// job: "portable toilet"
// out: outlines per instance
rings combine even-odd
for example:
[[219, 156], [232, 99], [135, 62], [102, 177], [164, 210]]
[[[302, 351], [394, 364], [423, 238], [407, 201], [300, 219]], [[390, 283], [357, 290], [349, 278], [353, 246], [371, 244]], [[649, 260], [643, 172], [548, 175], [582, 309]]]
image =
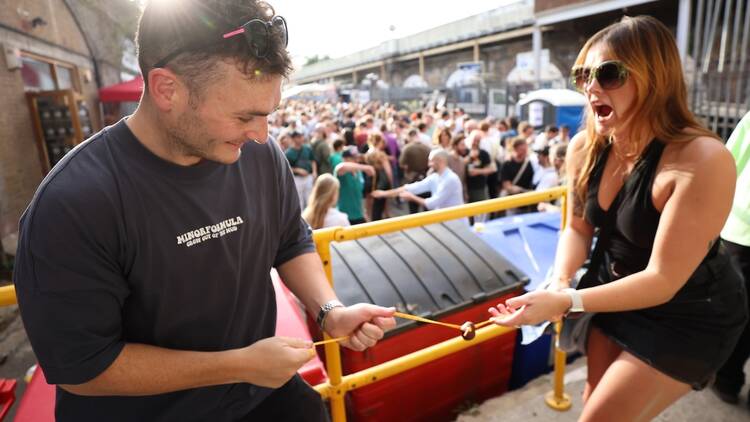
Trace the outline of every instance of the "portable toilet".
[[583, 113], [586, 102], [585, 96], [576, 91], [565, 89], [542, 89], [526, 93], [517, 105], [520, 120], [527, 120], [536, 130], [549, 125], [561, 126], [566, 124], [571, 130], [571, 135], [577, 132], [583, 123]]
[[[489, 319], [488, 308], [523, 292], [523, 286], [530, 280], [518, 268], [478, 238], [464, 221], [456, 220], [357, 240], [331, 244], [334, 287], [338, 297], [346, 304], [368, 302], [435, 320], [459, 325], [466, 321], [478, 322]], [[352, 391], [347, 394], [349, 419], [355, 421], [451, 421], [468, 402], [478, 403], [508, 390], [516, 341], [516, 330], [492, 339], [370, 385]], [[343, 348], [341, 355], [344, 374], [354, 373], [460, 335], [458, 330], [396, 318], [397, 326], [373, 347], [362, 353]]]

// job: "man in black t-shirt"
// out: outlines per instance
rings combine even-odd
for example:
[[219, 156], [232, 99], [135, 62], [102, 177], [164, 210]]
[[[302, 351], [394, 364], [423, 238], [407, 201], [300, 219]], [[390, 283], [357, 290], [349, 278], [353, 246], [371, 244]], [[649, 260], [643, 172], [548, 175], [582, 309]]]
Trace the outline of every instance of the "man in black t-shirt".
[[[534, 189], [533, 181], [534, 173], [533, 167], [528, 157], [528, 145], [525, 138], [518, 137], [513, 140], [511, 158], [504, 162], [501, 169], [501, 185], [503, 192], [507, 195], [512, 195], [527, 192]], [[534, 210], [534, 206], [526, 206], [513, 210], [509, 210], [510, 215], [517, 212], [529, 212]]]
[[139, 63], [144, 79], [144, 95], [135, 113], [76, 147], [46, 176], [22, 218], [14, 277], [20, 310], [31, 344], [49, 383], [57, 385], [55, 412], [57, 421], [147, 421], [328, 420], [321, 398], [295, 372], [315, 354], [309, 342], [298, 339], [275, 337], [276, 305], [269, 272], [274, 266], [285, 282], [330, 336], [349, 336], [342, 344], [358, 351], [373, 346], [393, 324], [392, 310], [368, 304], [342, 306], [328, 283], [307, 226], [301, 218], [293, 176], [282, 152], [268, 136], [267, 116], [279, 105], [281, 80], [290, 72], [285, 23], [264, 2], [243, 0], [184, 0], [148, 3], [141, 18], [137, 38]]
[[528, 158], [528, 145], [525, 139], [519, 138], [515, 138], [512, 144], [512, 150], [511, 159], [504, 162], [501, 171], [501, 185], [503, 190], [509, 195], [523, 193], [534, 189], [533, 182], [534, 170]]
[[479, 147], [481, 139], [481, 133], [477, 132], [471, 135], [471, 147], [465, 160], [467, 165], [466, 172], [466, 181], [468, 197], [468, 202], [476, 202], [488, 199], [487, 180], [488, 175], [494, 171], [490, 165], [491, 159], [488, 153]]

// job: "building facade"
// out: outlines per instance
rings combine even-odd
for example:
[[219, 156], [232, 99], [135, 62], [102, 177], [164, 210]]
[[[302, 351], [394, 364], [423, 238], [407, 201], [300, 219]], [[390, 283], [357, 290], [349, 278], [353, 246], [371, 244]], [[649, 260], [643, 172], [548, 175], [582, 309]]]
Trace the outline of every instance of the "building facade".
[[[14, 252], [14, 238], [19, 218], [50, 165], [50, 160], [101, 127], [97, 95], [99, 87], [119, 82], [125, 74], [132, 73], [134, 69], [122, 65], [123, 52], [128, 50], [128, 39], [132, 39], [138, 14], [136, 3], [126, 0], [115, 0], [104, 2], [89, 0], [63, 0], [33, 1], [12, 0], [4, 2], [0, 12], [0, 45], [4, 54], [0, 58], [0, 137], [0, 233], [6, 252]], [[67, 145], [63, 150], [51, 139], [59, 135], [60, 142]], [[82, 113], [77, 117], [70, 115], [70, 111]]]

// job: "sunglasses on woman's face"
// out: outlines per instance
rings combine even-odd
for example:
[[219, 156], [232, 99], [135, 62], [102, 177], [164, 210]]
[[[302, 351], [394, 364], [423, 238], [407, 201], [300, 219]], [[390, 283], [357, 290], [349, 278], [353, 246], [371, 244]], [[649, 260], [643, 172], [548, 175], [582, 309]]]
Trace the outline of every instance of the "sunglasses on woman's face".
[[[250, 48], [254, 57], [259, 58], [265, 58], [270, 51], [271, 41], [273, 37], [278, 37], [278, 42], [285, 47], [288, 45], [288, 32], [286, 22], [284, 18], [280, 16], [274, 16], [270, 21], [266, 21], [259, 19], [253, 19], [247, 22], [237, 29], [222, 35], [223, 39], [227, 39], [240, 34], [244, 35], [245, 40]], [[156, 62], [154, 68], [162, 68], [170, 61], [179, 55], [190, 50], [194, 50], [201, 47], [193, 46], [184, 46], [174, 51], [162, 59]], [[213, 42], [203, 46], [205, 47], [214, 43]]]
[[573, 67], [571, 74], [571, 83], [580, 91], [584, 91], [587, 84], [595, 79], [602, 88], [606, 90], [611, 90], [619, 88], [623, 86], [627, 80], [629, 73], [627, 69], [621, 61], [606, 61], [593, 68], [580, 66]]

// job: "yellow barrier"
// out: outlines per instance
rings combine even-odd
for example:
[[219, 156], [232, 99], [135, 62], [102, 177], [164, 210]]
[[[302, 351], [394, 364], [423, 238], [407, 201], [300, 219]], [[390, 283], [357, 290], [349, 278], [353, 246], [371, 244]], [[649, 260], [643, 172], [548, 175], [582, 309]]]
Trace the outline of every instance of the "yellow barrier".
[[[436, 210], [343, 228], [337, 227], [318, 230], [314, 232], [314, 240], [329, 282], [333, 285], [330, 245], [332, 241], [347, 241], [470, 216], [489, 213], [553, 200], [562, 197], [562, 226], [566, 225], [566, 191], [564, 186], [543, 191], [526, 193], [502, 198], [488, 200], [440, 210]], [[330, 399], [331, 415], [334, 422], [346, 421], [344, 398], [346, 392], [365, 386], [488, 340], [511, 330], [498, 326], [489, 326], [478, 330], [475, 338], [469, 342], [457, 337], [367, 369], [346, 376], [342, 374], [339, 343], [330, 343], [325, 345], [326, 357], [326, 368], [330, 381], [314, 387], [325, 398]], [[554, 390], [547, 394], [546, 401], [549, 406], [558, 410], [566, 410], [570, 408], [570, 399], [563, 391], [563, 380], [565, 365], [565, 353], [559, 349], [555, 340], [555, 377]], [[16, 303], [15, 289], [13, 285], [0, 287], [0, 306], [8, 306]], [[556, 329], [559, 336], [560, 324], [556, 324]]]
[[[370, 236], [378, 235], [470, 216], [525, 206], [547, 201], [563, 198], [562, 216], [561, 220], [564, 228], [566, 217], [565, 187], [559, 187], [539, 192], [532, 192], [501, 198], [488, 200], [445, 209], [432, 211], [346, 227], [335, 227], [318, 230], [314, 234], [314, 239], [329, 281], [333, 287], [332, 267], [330, 252], [330, 242], [335, 241], [342, 242]], [[335, 343], [326, 344], [326, 366], [329, 376], [329, 382], [315, 386], [315, 390], [330, 401], [332, 421], [341, 422], [346, 420], [344, 397], [347, 392], [398, 374], [407, 370], [477, 344], [509, 331], [509, 329], [497, 326], [489, 326], [477, 331], [477, 337], [472, 341], [466, 341], [458, 337], [358, 372], [342, 377], [339, 344]], [[566, 410], [570, 408], [570, 401], [563, 391], [565, 353], [559, 349], [555, 340], [555, 389], [546, 396], [546, 403], [555, 410]]]
[[6, 306], [13, 305], [17, 303], [17, 299], [15, 293], [15, 286], [11, 285], [0, 287], [0, 306]]

